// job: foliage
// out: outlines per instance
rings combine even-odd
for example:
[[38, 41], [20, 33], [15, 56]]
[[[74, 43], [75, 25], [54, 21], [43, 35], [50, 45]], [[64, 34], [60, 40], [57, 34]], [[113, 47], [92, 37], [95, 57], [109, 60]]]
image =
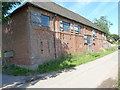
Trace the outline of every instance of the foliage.
[[110, 37], [114, 39], [114, 41], [118, 41], [120, 39], [119, 35], [115, 34], [111, 34]]
[[39, 65], [38, 69], [34, 71], [26, 69], [21, 68], [13, 65], [14, 66], [8, 65], [4, 65], [3, 69], [3, 73], [6, 73], [12, 75], [33, 75], [38, 74], [51, 72], [66, 69], [64, 68], [68, 68], [76, 66], [92, 61], [104, 56], [113, 52], [117, 50], [117, 47], [111, 47], [113, 48], [105, 49], [101, 49], [101, 51], [96, 53], [90, 52], [88, 52], [74, 53], [67, 55], [68, 54], [63, 54], [62, 56], [55, 60], [52, 60], [43, 64]]
[[110, 34], [110, 36], [109, 34], [107, 38], [108, 40], [111, 44], [116, 44], [118, 42], [119, 45], [120, 38], [119, 35], [115, 34]]
[[112, 44], [116, 44], [116, 41], [108, 41]]
[[[22, 2], [11, 2], [14, 0], [9, 0], [9, 2], [1, 2], [0, 6], [2, 7], [2, 14], [1, 18], [2, 16], [2, 21], [5, 21], [10, 19], [10, 17], [8, 15], [10, 14], [9, 11], [10, 10], [14, 7], [17, 7], [15, 6], [21, 3]], [[19, 1], [21, 0], [18, 0]], [[16, 1], [17, 1], [17, 0], [16, 0]]]
[[120, 45], [120, 38], [118, 41], [118, 45]]
[[102, 16], [98, 19], [94, 19], [94, 24], [98, 26], [101, 30], [105, 31], [108, 36], [110, 34], [109, 29], [111, 25], [114, 25], [109, 21], [107, 20], [107, 16]]
[[13, 64], [4, 64], [3, 68], [2, 72], [3, 70], [3, 73], [5, 73], [9, 75], [15, 75], [13, 76], [24, 75], [30, 75], [31, 71], [32, 73], [33, 71], [28, 69], [22, 68], [19, 67]]

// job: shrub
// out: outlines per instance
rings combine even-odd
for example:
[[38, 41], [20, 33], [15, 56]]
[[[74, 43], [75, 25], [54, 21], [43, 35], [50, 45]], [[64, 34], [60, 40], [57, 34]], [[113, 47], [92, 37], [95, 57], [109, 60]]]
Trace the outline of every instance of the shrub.
[[31, 75], [44, 73], [56, 71], [61, 70], [67, 68], [73, 67], [79, 65], [95, 60], [96, 60], [96, 59], [111, 53], [117, 50], [117, 47], [112, 47], [108, 49], [100, 50], [101, 51], [96, 53], [88, 52], [74, 53], [70, 54], [66, 54], [60, 55], [62, 56], [54, 60], [50, 60], [50, 61], [43, 64], [39, 65], [37, 70], [34, 71], [32, 70], [21, 68], [15, 65], [4, 64], [3, 67], [3, 73], [5, 73], [11, 75]]

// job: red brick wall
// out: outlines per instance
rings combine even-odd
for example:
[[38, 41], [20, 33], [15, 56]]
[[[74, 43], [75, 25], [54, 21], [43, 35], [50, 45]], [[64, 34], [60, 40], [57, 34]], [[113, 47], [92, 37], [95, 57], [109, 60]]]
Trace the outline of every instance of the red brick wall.
[[27, 8], [20, 10], [19, 13], [14, 13], [16, 14], [12, 15], [10, 22], [10, 25], [7, 24], [7, 22], [3, 24], [2, 28], [3, 34], [3, 54], [6, 50], [7, 51], [13, 50], [14, 51], [14, 55], [13, 58], [10, 58], [6, 59], [8, 62], [20, 65], [26, 65], [30, 64], [29, 59], [28, 41], [28, 36], [27, 23], [28, 19]]
[[[30, 50], [30, 55], [31, 63], [34, 64], [41, 64], [45, 62], [55, 58], [55, 52], [54, 43], [54, 39], [53, 34], [54, 36], [53, 29], [53, 19], [52, 21], [53, 14], [46, 12], [42, 10], [36, 9], [37, 8], [30, 7], [29, 10], [29, 14], [31, 10], [33, 10], [45, 15], [50, 16], [50, 28], [48, 27], [43, 27], [35, 26], [31, 25], [31, 22], [30, 25], [30, 44], [29, 42]], [[41, 39], [43, 43], [43, 53], [40, 52], [42, 52], [41, 49], [40, 43]], [[48, 46], [48, 39], [50, 42], [50, 51], [49, 53]], [[29, 23], [30, 21], [30, 15], [29, 17]]]
[[[9, 33], [5, 34], [5, 30], [9, 30], [9, 27], [4, 24], [3, 32], [4, 38], [3, 37], [4, 44], [4, 48], [3, 46], [4, 51], [14, 50], [15, 52], [15, 54], [13, 58], [9, 59], [9, 62], [20, 65], [28, 65], [41, 64], [45, 62], [55, 58], [55, 53], [54, 42], [55, 44], [57, 57], [58, 57], [64, 53], [82, 52], [88, 50], [88, 45], [86, 44], [84, 44], [84, 36], [85, 34], [93, 36], [93, 34], [92, 30], [94, 30], [94, 29], [84, 25], [68, 19], [64, 18], [60, 16], [56, 16], [55, 21], [55, 32], [54, 29], [54, 14], [53, 14], [49, 12], [32, 7], [28, 7], [30, 8], [23, 9], [17, 13], [12, 16], [12, 20], [11, 24], [12, 26]], [[30, 15], [30, 10], [34, 10], [48, 16], [50, 16], [50, 28], [48, 27], [31, 26]], [[82, 27], [80, 35], [75, 33], [76, 32], [60, 31], [60, 22], [61, 20], [67, 22], [80, 25]], [[95, 42], [96, 40], [95, 46], [93, 43], [93, 51], [96, 52], [102, 47], [103, 43], [103, 39], [100, 38], [102, 37], [100, 31], [97, 31], [97, 37], [95, 37]], [[41, 52], [40, 41], [42, 40], [43, 42], [43, 55]], [[48, 45], [47, 41], [49, 40], [50, 42], [50, 52], [48, 52]], [[55, 35], [55, 42], [54, 39], [54, 33]]]

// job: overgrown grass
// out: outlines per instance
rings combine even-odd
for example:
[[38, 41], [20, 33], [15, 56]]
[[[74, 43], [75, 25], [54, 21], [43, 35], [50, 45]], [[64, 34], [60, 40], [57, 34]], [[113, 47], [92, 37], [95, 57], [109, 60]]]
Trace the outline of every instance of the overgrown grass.
[[19, 67], [13, 64], [4, 64], [2, 70], [3, 73], [10, 75], [18, 76], [18, 75], [22, 76], [26, 76], [31, 74], [33, 71], [28, 69], [22, 68]]
[[73, 67], [76, 66], [92, 61], [104, 56], [109, 54], [117, 50], [117, 47], [111, 47], [113, 48], [105, 49], [101, 49], [101, 51], [96, 53], [87, 52], [77, 53], [72, 54], [74, 53], [67, 55], [63, 55], [57, 59], [56, 60], [52, 60], [41, 65], [39, 65], [38, 69], [35, 71], [30, 70], [21, 68], [14, 65], [4, 65], [3, 68], [3, 73], [6, 73], [12, 75], [26, 75], [46, 73], [60, 70], [67, 68]]

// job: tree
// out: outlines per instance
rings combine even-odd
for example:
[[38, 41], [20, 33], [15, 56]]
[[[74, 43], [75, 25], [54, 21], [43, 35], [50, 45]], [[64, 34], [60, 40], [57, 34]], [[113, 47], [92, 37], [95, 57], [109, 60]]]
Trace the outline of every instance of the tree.
[[[0, 14], [1, 19], [0, 17], [0, 22], [1, 20], [4, 21], [9, 20], [9, 13], [10, 15], [9, 10], [10, 10], [14, 7], [17, 7], [15, 6], [21, 3], [22, 2], [12, 2], [12, 0], [9, 0], [9, 2], [2, 2], [0, 3], [0, 7], [2, 7], [2, 9], [0, 9], [1, 13]], [[17, 0], [19, 1], [21, 0]]]
[[120, 39], [119, 35], [115, 34], [111, 34], [110, 36], [114, 41], [118, 41]]
[[102, 16], [98, 19], [95, 18], [93, 23], [99, 27], [99, 28], [105, 32], [106, 32], [107, 37], [110, 33], [109, 30], [110, 26], [114, 25], [109, 21], [107, 20], [107, 16]]

